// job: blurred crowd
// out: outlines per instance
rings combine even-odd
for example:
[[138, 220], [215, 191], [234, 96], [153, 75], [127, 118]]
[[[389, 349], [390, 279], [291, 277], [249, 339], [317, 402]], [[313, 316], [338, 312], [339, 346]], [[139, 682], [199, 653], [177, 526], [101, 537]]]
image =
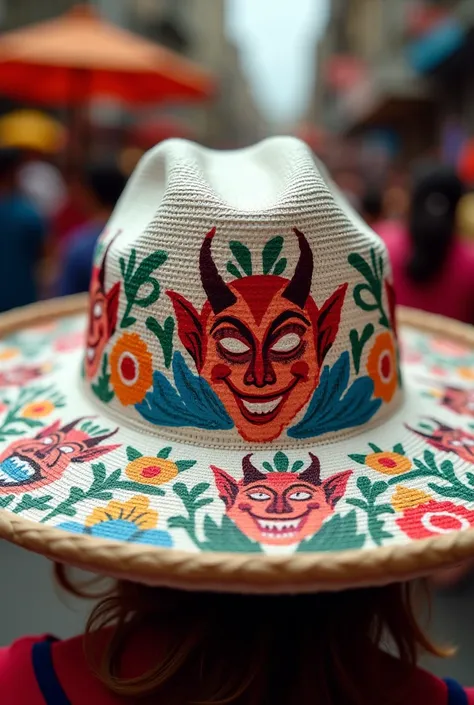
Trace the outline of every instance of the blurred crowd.
[[[126, 183], [128, 171], [112, 160], [61, 170], [52, 159], [33, 151], [14, 148], [0, 148], [0, 221], [3, 227], [0, 242], [0, 310], [4, 311], [42, 299], [87, 291], [95, 245]], [[470, 183], [463, 180], [454, 168], [436, 163], [418, 165], [406, 178], [404, 186], [382, 188], [368, 173], [363, 177], [351, 172], [334, 173], [333, 178], [351, 204], [368, 224], [385, 242], [390, 254], [397, 297], [400, 304], [440, 314], [474, 324], [474, 192]]]

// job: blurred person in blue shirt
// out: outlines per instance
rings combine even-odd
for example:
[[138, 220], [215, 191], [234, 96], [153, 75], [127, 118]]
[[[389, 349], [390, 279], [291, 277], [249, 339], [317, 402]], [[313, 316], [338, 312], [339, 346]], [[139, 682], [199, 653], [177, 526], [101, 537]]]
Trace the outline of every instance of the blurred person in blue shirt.
[[34, 302], [38, 299], [37, 270], [42, 256], [46, 232], [46, 223], [32, 204], [22, 193], [18, 185], [18, 171], [21, 160], [20, 151], [4, 147], [0, 151], [0, 311], [5, 311]]
[[126, 178], [115, 166], [103, 165], [92, 165], [86, 171], [81, 189], [82, 206], [88, 214], [87, 221], [67, 235], [60, 261], [60, 271], [58, 285], [58, 294], [62, 296], [84, 292], [88, 290], [93, 261], [95, 245], [111, 214], [122, 192], [126, 182]]

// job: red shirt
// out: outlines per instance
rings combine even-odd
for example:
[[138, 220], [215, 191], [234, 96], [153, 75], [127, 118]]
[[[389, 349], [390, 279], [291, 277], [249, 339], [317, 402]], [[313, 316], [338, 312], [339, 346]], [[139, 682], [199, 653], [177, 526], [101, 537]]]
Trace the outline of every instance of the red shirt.
[[[69, 640], [53, 642], [51, 649], [52, 664], [59, 685], [70, 705], [124, 705], [124, 700], [113, 695], [95, 678], [87, 666], [83, 650], [83, 638], [81, 636]], [[33, 647], [45, 641], [45, 636], [22, 638], [9, 647], [0, 649], [0, 685], [1, 705], [46, 705], [38, 682], [32, 656]], [[474, 705], [474, 689], [461, 690], [455, 687], [462, 699], [449, 699], [447, 683], [418, 668], [413, 679], [410, 698], [405, 705]], [[131, 676], [138, 674], [143, 668], [143, 655], [147, 661], [150, 653], [154, 650], [149, 640], [141, 636], [140, 641], [136, 643], [125, 660], [126, 675]], [[387, 667], [396, 669], [398, 661], [387, 656]], [[136, 648], [139, 642], [141, 648]]]
[[432, 281], [420, 283], [414, 282], [409, 278], [406, 268], [410, 258], [411, 246], [409, 236], [405, 228], [400, 226], [379, 233], [387, 246], [391, 260], [396, 294], [398, 304], [415, 308], [457, 319], [467, 323], [474, 323], [474, 247], [472, 243], [456, 240], [449, 251], [442, 269]]

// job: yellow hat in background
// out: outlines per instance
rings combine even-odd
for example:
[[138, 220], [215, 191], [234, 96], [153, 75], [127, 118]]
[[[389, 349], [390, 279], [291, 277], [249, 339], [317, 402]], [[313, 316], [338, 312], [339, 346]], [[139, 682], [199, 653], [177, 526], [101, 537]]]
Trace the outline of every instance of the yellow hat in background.
[[66, 130], [60, 123], [43, 112], [32, 110], [19, 110], [10, 113], [0, 118], [0, 147], [11, 147], [32, 150], [47, 153], [55, 153], [64, 147], [66, 139]]
[[474, 193], [468, 193], [463, 196], [459, 202], [456, 214], [457, 229], [461, 238], [474, 241]]

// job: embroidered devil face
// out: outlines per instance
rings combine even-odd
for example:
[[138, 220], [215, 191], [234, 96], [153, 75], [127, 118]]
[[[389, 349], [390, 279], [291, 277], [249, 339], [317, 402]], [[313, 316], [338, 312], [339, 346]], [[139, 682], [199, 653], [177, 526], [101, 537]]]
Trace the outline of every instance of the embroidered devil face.
[[39, 433], [33, 438], [18, 440], [9, 445], [0, 456], [0, 493], [12, 493], [35, 489], [59, 479], [70, 463], [89, 462], [119, 447], [119, 445], [100, 446], [102, 442], [116, 433], [117, 429], [110, 433], [93, 437], [89, 436], [86, 432], [75, 428], [81, 418], [61, 428], [59, 420]]
[[458, 414], [474, 417], [474, 391], [451, 387], [446, 387], [443, 391], [443, 396], [441, 400], [441, 405]]
[[442, 451], [454, 453], [466, 462], [474, 463], [474, 435], [462, 429], [455, 429], [449, 426], [440, 423], [433, 419], [437, 426], [434, 430], [428, 433], [408, 427], [412, 431], [418, 435], [426, 439], [428, 443], [437, 449]]
[[311, 463], [307, 469], [299, 474], [290, 472], [261, 473], [251, 462], [251, 455], [247, 455], [242, 461], [243, 471], [243, 479], [238, 482], [226, 472], [216, 467], [212, 467], [217, 488], [221, 498], [225, 503], [227, 515], [246, 536], [260, 543], [274, 545], [291, 545], [317, 533], [325, 519], [334, 512], [335, 506], [345, 492], [347, 483], [352, 471], [341, 472], [323, 481], [320, 476], [320, 463], [317, 457], [310, 453]]
[[183, 296], [171, 291], [167, 292], [173, 303], [176, 314], [180, 339], [193, 358], [199, 373], [212, 387], [220, 398], [243, 438], [254, 443], [276, 439], [307, 403], [318, 384], [321, 365], [337, 334], [347, 285], [341, 286], [319, 309], [310, 294], [313, 271], [313, 256], [305, 236], [295, 228], [301, 254], [292, 280], [274, 275], [253, 275], [225, 284], [212, 259], [211, 246], [215, 232], [214, 228], [204, 240], [200, 255], [201, 282], [208, 298], [200, 314]]
[[93, 378], [98, 370], [106, 344], [115, 331], [118, 311], [120, 290], [120, 282], [115, 283], [109, 291], [105, 293], [105, 267], [109, 245], [100, 267], [94, 267], [91, 277], [89, 303], [89, 323], [86, 341], [85, 372], [89, 379]]
[[21, 365], [0, 372], [0, 387], [15, 386], [21, 386], [42, 376], [47, 370], [47, 366], [33, 366]]

